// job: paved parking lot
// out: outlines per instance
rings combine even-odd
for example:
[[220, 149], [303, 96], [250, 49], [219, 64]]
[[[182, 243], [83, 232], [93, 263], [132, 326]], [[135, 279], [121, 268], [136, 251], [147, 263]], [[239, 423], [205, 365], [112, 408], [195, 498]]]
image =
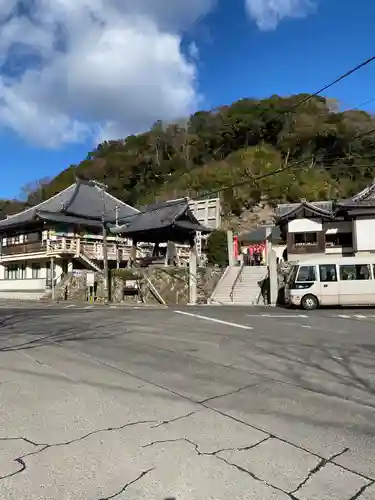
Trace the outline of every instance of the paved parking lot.
[[1, 304], [0, 312], [0, 498], [6, 500], [126, 500], [158, 500], [247, 499], [266, 500], [374, 500], [375, 494], [375, 310], [320, 310], [308, 313], [278, 309], [231, 307], [188, 307], [172, 309], [49, 305]]

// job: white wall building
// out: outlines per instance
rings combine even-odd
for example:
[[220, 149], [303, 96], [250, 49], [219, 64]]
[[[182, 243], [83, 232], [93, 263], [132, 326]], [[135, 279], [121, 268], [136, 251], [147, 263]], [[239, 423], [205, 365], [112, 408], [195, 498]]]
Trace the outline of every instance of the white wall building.
[[[125, 218], [138, 213], [136, 209], [115, 198], [90, 182], [78, 182], [40, 204], [0, 221], [0, 298], [12, 298], [25, 299], [40, 298], [75, 270], [88, 270], [101, 271], [103, 267], [104, 252], [102, 230], [102, 219], [109, 224], [115, 224], [118, 218]], [[117, 262], [128, 261], [130, 254], [131, 243], [126, 239], [113, 235], [108, 237], [108, 259], [110, 267], [116, 267]]]
[[336, 255], [349, 256], [362, 255], [375, 252], [375, 182], [353, 197], [335, 204], [331, 201], [326, 201], [310, 203], [305, 201], [297, 204], [282, 204], [277, 207], [277, 223], [287, 244], [287, 257], [289, 261], [299, 261], [312, 256]]

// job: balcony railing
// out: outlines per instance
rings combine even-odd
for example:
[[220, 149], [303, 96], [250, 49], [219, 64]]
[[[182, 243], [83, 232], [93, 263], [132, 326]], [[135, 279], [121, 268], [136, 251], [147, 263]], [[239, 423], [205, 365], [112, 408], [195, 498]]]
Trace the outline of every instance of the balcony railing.
[[45, 242], [39, 241], [34, 242], [30, 242], [9, 246], [4, 246], [1, 248], [0, 255], [3, 256], [11, 256], [21, 254], [27, 254], [32, 253], [45, 252], [46, 250]]
[[[68, 255], [72, 255], [79, 256], [81, 253], [93, 260], [103, 261], [104, 257], [103, 243], [72, 237], [59, 237], [53, 240], [31, 242], [9, 246], [5, 246], [0, 249], [0, 257], [8, 257], [33, 253], [45, 253], [49, 256]], [[108, 260], [128, 260], [130, 256], [131, 246], [127, 243], [120, 243], [117, 245], [112, 242], [108, 242], [107, 246]]]
[[[21, 257], [26, 254], [39, 253], [45, 253], [47, 257], [66, 255], [73, 257], [77, 257], [83, 254], [92, 261], [104, 261], [104, 250], [102, 241], [93, 241], [89, 239], [66, 236], [60, 236], [55, 239], [31, 242], [9, 246], [4, 246], [0, 248], [0, 259], [17, 256]], [[130, 242], [119, 241], [118, 243], [111, 241], [107, 241], [108, 261], [126, 261], [130, 259], [132, 248]], [[136, 260], [140, 261], [148, 258], [147, 250], [142, 247], [137, 247]], [[188, 259], [189, 252], [185, 247], [181, 247], [178, 252], [179, 259], [184, 260]], [[164, 257], [160, 259], [164, 261]]]

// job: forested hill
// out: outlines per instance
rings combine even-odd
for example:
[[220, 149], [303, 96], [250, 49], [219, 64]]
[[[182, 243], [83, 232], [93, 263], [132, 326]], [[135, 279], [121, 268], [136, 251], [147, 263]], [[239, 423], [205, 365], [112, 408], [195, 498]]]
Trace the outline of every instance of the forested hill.
[[[72, 165], [50, 181], [42, 181], [27, 189], [26, 207], [39, 202], [72, 184], [76, 177], [92, 178], [107, 184], [112, 194], [134, 206], [139, 206], [157, 199], [169, 199], [183, 195], [193, 196], [248, 179], [248, 183], [222, 192], [222, 197], [226, 211], [238, 215], [263, 199], [275, 203], [281, 201], [296, 201], [302, 198], [312, 200], [344, 197], [354, 193], [373, 180], [375, 169], [375, 118], [360, 110], [341, 111], [333, 100], [315, 97], [289, 111], [305, 97], [301, 95], [283, 98], [276, 95], [264, 100], [245, 99], [210, 111], [197, 112], [184, 123], [169, 124], [157, 123], [147, 133], [102, 143], [78, 165]], [[0, 214], [5, 215], [20, 210], [20, 202], [0, 201]], [[252, 179], [287, 165], [297, 165], [277, 175], [270, 175], [257, 182]]]

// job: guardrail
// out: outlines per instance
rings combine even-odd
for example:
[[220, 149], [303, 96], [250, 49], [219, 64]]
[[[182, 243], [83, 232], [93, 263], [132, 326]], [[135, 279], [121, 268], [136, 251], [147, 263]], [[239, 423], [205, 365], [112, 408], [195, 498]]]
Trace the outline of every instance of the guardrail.
[[241, 277], [244, 266], [244, 261], [242, 261], [238, 272], [236, 277], [233, 283], [230, 294], [230, 298], [232, 302], [233, 303], [235, 287]]

